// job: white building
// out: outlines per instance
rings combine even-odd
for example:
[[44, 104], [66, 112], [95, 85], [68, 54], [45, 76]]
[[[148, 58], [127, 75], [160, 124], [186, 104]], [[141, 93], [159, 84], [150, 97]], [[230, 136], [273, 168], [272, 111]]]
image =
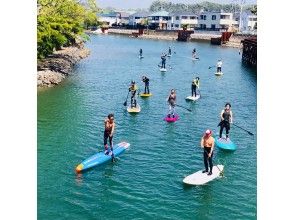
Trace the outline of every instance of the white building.
[[149, 13], [147, 12], [136, 12], [138, 13], [131, 14], [129, 17], [129, 22], [128, 24], [132, 26], [137, 26], [137, 24], [141, 24], [141, 22], [142, 22], [146, 19], [148, 18]]
[[256, 32], [257, 26], [257, 15], [255, 15], [249, 11], [243, 11], [241, 15], [241, 21], [240, 18], [240, 13], [237, 13], [233, 16], [235, 16], [236, 20], [238, 20], [240, 24], [240, 31], [244, 33], [246, 32], [251, 33]]
[[236, 21], [233, 17], [233, 13], [217, 12], [201, 12], [199, 16], [198, 17], [198, 28], [196, 29], [207, 30], [218, 30], [223, 29], [227, 30], [230, 27], [237, 27], [238, 25], [238, 21]]
[[104, 22], [110, 26], [115, 25], [117, 25], [128, 24], [129, 20], [129, 14], [124, 12], [110, 12], [112, 13], [102, 14], [98, 14], [99, 20], [100, 21]]
[[160, 11], [158, 12], [153, 13], [149, 15], [148, 16], [148, 25], [150, 29], [154, 29], [167, 30], [167, 22], [172, 18], [169, 15], [169, 13], [165, 11]]
[[167, 23], [167, 29], [170, 30], [182, 30], [183, 26], [187, 26], [187, 30], [194, 30], [195, 27], [196, 29], [198, 22], [198, 17], [197, 15], [192, 13], [179, 12], [177, 13], [171, 13], [169, 14], [170, 18]]

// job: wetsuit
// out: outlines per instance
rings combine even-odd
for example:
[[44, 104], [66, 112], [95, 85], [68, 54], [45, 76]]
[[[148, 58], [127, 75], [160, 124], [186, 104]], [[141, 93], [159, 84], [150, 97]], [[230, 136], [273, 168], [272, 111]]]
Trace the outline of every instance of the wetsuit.
[[139, 52], [140, 54], [141, 57], [143, 52], [141, 48]]
[[137, 87], [135, 84], [133, 88], [132, 85], [129, 89], [129, 90], [131, 93], [131, 107], [135, 107], [136, 109], [137, 100], [136, 102], [136, 97], [135, 96], [137, 91]]
[[194, 58], [195, 60], [196, 56], [196, 49], [193, 49], [192, 54], [192, 58]]
[[144, 77], [142, 81], [145, 83], [145, 88], [144, 92], [145, 94], [149, 94], [150, 93], [149, 90], [149, 79], [150, 78]]
[[227, 129], [226, 130], [226, 136], [228, 139], [228, 136], [230, 128], [230, 124], [231, 110], [227, 111], [224, 111], [223, 115], [221, 116], [225, 119], [219, 123], [220, 127], [220, 132], [219, 137], [221, 138], [222, 136], [223, 128]]
[[171, 48], [169, 48], [168, 53], [170, 56], [171, 54]]
[[174, 93], [174, 97], [170, 94], [168, 99], [169, 107], [169, 112], [168, 117], [170, 117], [172, 115], [173, 118], [175, 115], [175, 109], [174, 111], [176, 99], [176, 95]]
[[164, 55], [161, 56], [162, 62], [161, 68], [167, 68], [165, 66], [166, 60], [166, 56]]
[[192, 91], [192, 95], [193, 97], [195, 93], [195, 98], [197, 94], [196, 93], [196, 83], [197, 83], [195, 79], [192, 81], [191, 89]]
[[[112, 131], [112, 129], [113, 123], [111, 127], [109, 127], [105, 126], [104, 135], [104, 140], [105, 154], [109, 155], [107, 154], [109, 154], [107, 143], [107, 139], [109, 139], [110, 148], [111, 150], [111, 156], [114, 157], [113, 148], [113, 141], [112, 143], [113, 136], [110, 136], [110, 135]], [[105, 122], [108, 123], [109, 125], [109, 122]]]

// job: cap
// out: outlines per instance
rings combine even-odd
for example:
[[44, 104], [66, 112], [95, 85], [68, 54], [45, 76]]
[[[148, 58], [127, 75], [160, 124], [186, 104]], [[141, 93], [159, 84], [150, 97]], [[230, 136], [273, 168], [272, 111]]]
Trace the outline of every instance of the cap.
[[212, 133], [212, 131], [208, 129], [205, 131], [205, 135], [208, 136], [210, 136]]

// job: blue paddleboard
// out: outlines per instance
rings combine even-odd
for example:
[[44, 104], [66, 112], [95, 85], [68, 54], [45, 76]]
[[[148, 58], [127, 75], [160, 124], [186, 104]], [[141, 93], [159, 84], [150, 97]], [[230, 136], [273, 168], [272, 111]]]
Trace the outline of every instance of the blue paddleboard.
[[[95, 166], [103, 164], [109, 161], [111, 161], [112, 158], [111, 155], [105, 155], [104, 152], [101, 152], [97, 153], [85, 160], [80, 164], [76, 167], [76, 172], [78, 172], [78, 173]], [[113, 148], [113, 152], [115, 157], [118, 156], [124, 152], [130, 145], [130, 144], [126, 142], [122, 142], [118, 144], [116, 144]]]
[[225, 137], [219, 138], [220, 137], [216, 138], [215, 139], [215, 145], [219, 148], [225, 150], [236, 150], [237, 147], [236, 146], [229, 138], [227, 140]]

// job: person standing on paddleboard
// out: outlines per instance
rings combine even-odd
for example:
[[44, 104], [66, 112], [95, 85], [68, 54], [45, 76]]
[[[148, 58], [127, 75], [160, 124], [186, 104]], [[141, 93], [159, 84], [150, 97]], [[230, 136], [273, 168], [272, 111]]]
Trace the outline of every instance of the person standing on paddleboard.
[[142, 76], [142, 82], [146, 83], [145, 84], [144, 94], [149, 94], [150, 93], [149, 90], [149, 78], [145, 77], [147, 76]]
[[143, 50], [140, 48], [139, 52], [139, 56], [142, 57]]
[[176, 98], [176, 94], [175, 89], [172, 89], [169, 95], [166, 100], [169, 104], [169, 110], [168, 117], [170, 118], [172, 114], [173, 119], [175, 116], [175, 112]]
[[114, 114], [110, 113], [108, 116], [104, 121], [105, 128], [104, 133], [104, 142], [105, 152], [103, 152], [107, 155], [109, 155], [108, 144], [107, 146], [107, 141], [109, 138], [109, 142], [111, 151], [112, 160], [114, 161], [113, 144], [112, 139], [113, 141], [114, 128], [115, 130]]
[[198, 90], [200, 85], [200, 81], [199, 77], [196, 77], [196, 78], [192, 80], [191, 91], [192, 89], [192, 98], [193, 96], [196, 97], [197, 95], [197, 88]]
[[164, 53], [162, 53], [161, 57], [162, 63], [161, 64], [161, 68], [165, 68], [163, 69], [167, 68], [165, 67], [166, 61], [166, 54]]
[[170, 45], [168, 51], [168, 55], [171, 55], [172, 54]]
[[196, 48], [194, 48], [192, 52], [192, 58], [195, 59], [196, 59]]
[[221, 59], [219, 59], [216, 66], [217, 66], [217, 73], [221, 72], [222, 64], [222, 63]]
[[227, 140], [229, 136], [230, 124], [231, 123], [233, 123], [233, 114], [231, 110], [231, 104], [226, 102], [225, 107], [221, 112], [220, 116], [221, 118], [221, 122], [217, 125], [220, 126], [219, 138], [222, 138], [222, 134], [224, 127], [226, 130], [226, 138]]
[[138, 89], [135, 83], [135, 81], [131, 81], [131, 86], [129, 88], [129, 92], [131, 92], [131, 108], [134, 108], [132, 107], [136, 108], [137, 104], [136, 96], [135, 96]]
[[[202, 173], [208, 173], [207, 175], [211, 175], [212, 174], [213, 164], [212, 160], [214, 147], [215, 141], [213, 137], [212, 136], [212, 131], [208, 129], [203, 136], [201, 140], [201, 146], [204, 150], [203, 155], [205, 170], [202, 171]], [[210, 171], [208, 172], [208, 164], [209, 162]]]

